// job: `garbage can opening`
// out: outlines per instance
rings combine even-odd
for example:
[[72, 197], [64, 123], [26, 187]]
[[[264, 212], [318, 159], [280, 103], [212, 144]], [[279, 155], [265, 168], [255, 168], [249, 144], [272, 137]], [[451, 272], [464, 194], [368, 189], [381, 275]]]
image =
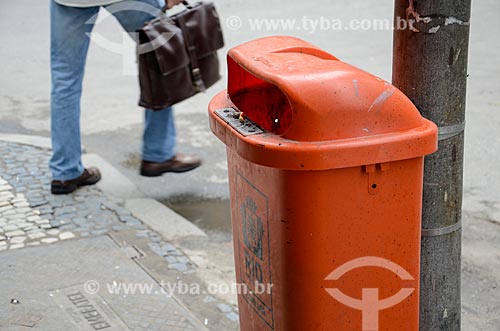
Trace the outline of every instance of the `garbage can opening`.
[[253, 75], [237, 64], [232, 58], [228, 57], [229, 76], [228, 89], [229, 97], [234, 105], [249, 119], [264, 129], [278, 135], [284, 134], [290, 126], [292, 118], [292, 112], [288, 97], [284, 94], [280, 88]]

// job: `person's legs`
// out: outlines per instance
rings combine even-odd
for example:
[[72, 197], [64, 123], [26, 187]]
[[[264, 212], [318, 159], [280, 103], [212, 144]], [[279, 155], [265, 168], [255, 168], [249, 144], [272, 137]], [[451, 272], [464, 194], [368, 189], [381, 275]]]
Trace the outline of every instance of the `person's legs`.
[[172, 107], [159, 111], [154, 111], [147, 109], [145, 113], [145, 124], [143, 138], [143, 145], [142, 158], [144, 161], [155, 162], [162, 162], [170, 159], [175, 155], [176, 133]]
[[[142, 156], [143, 160], [151, 162], [163, 162], [174, 157], [175, 153], [176, 135], [173, 111], [171, 107], [159, 111], [145, 110], [145, 122], [143, 138], [143, 147]], [[135, 32], [140, 28], [148, 21], [159, 15], [161, 6], [157, 0], [141, 0], [139, 1], [126, 1], [110, 5], [106, 7], [117, 19], [124, 29], [132, 35], [130, 36], [136, 39]]]
[[80, 103], [85, 63], [90, 40], [88, 35], [92, 30], [94, 24], [87, 24], [88, 20], [98, 13], [99, 7], [83, 8], [74, 8], [60, 5], [51, 0], [51, 75], [52, 82], [51, 97], [51, 133], [53, 154], [49, 164], [54, 181], [65, 181], [72, 180], [82, 175], [84, 170], [81, 160], [80, 119]]
[[[172, 107], [169, 107], [159, 111], [154, 111], [150, 109], [145, 109], [145, 122], [143, 138], [143, 152], [140, 173], [144, 176], [159, 176], [166, 172], [183, 172], [191, 170], [201, 165], [202, 161], [198, 157], [180, 154], [175, 154], [176, 134]], [[138, 39], [135, 32], [145, 24], [145, 22], [157, 17], [160, 13], [159, 9], [161, 5], [158, 0], [140, 0], [136, 1], [126, 1], [110, 5], [106, 7], [117, 19], [124, 28], [136, 40]]]

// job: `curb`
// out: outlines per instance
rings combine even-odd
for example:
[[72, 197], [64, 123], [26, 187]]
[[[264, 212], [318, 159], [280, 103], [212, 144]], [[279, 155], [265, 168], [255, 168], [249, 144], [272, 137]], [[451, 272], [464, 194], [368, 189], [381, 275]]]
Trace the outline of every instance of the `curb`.
[[141, 192], [137, 186], [108, 162], [96, 154], [84, 154], [82, 157], [83, 162], [90, 165], [97, 166], [102, 172], [103, 178], [97, 185], [105, 194], [125, 200], [125, 208], [129, 210], [132, 214], [160, 234], [167, 240], [172, 241], [180, 239], [184, 237], [200, 237], [207, 238], [205, 232], [183, 217], [164, 205], [153, 199], [147, 197]]
[[[206, 238], [207, 236], [205, 232], [189, 221], [169, 208], [155, 200], [145, 196], [135, 184], [108, 162], [97, 154], [83, 154], [82, 159], [84, 163], [98, 167], [102, 173], [103, 177], [101, 181], [95, 185], [106, 195], [123, 200], [126, 208], [140, 220], [162, 235], [167, 240], [177, 240], [187, 237], [199, 237]], [[15, 134], [4, 134], [0, 133], [0, 141], [29, 145], [45, 149], [51, 149], [51, 145], [50, 138], [38, 136], [23, 135]]]
[[203, 231], [187, 220], [167, 207], [155, 200], [145, 198], [147, 199], [129, 199], [125, 201], [125, 208], [131, 212], [136, 217], [142, 221], [154, 230], [159, 233], [168, 241], [175, 241], [185, 237], [198, 237], [207, 238], [207, 235]]
[[[32, 146], [44, 149], [52, 149], [51, 141], [51, 137], [46, 137], [33, 135], [11, 134], [4, 133], [0, 133], [0, 141], [4, 141], [9, 142]], [[85, 153], [86, 149], [82, 144], [82, 152]]]
[[102, 174], [102, 179], [95, 185], [106, 194], [114, 197], [123, 199], [138, 198], [145, 198], [145, 196], [134, 183], [125, 176], [103, 158], [96, 154], [82, 154], [82, 160], [84, 164], [98, 167]]
[[4, 141], [21, 144], [25, 145], [29, 145], [45, 149], [51, 149], [51, 141], [49, 137], [36, 136], [16, 134], [10, 134], [0, 133], [0, 141]]

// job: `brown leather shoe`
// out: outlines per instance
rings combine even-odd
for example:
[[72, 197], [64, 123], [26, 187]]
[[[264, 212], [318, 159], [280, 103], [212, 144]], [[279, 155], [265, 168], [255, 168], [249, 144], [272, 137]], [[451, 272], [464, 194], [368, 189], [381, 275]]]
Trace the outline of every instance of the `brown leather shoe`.
[[101, 178], [101, 174], [99, 170], [95, 167], [85, 168], [82, 174], [77, 178], [72, 180], [62, 181], [56, 180], [52, 180], [51, 185], [51, 190], [52, 194], [58, 195], [63, 194], [67, 194], [75, 191], [78, 187], [92, 185], [96, 184]]
[[189, 171], [194, 169], [198, 167], [202, 164], [202, 160], [198, 157], [193, 155], [177, 154], [172, 158], [166, 161], [162, 162], [156, 162], [142, 161], [140, 171], [140, 175], [148, 177], [155, 177], [160, 176], [164, 173], [169, 172], [180, 173]]

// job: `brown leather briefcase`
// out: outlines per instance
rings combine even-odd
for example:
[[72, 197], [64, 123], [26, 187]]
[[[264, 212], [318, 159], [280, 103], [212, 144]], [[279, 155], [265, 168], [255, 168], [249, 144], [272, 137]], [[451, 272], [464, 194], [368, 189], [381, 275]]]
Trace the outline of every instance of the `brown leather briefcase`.
[[141, 94], [139, 105], [154, 110], [160, 110], [184, 100], [202, 91], [216, 83], [220, 78], [217, 50], [224, 46], [223, 36], [218, 14], [213, 3], [199, 2], [193, 5], [183, 1], [187, 9], [170, 17], [163, 15], [147, 23], [139, 31], [138, 57]]

